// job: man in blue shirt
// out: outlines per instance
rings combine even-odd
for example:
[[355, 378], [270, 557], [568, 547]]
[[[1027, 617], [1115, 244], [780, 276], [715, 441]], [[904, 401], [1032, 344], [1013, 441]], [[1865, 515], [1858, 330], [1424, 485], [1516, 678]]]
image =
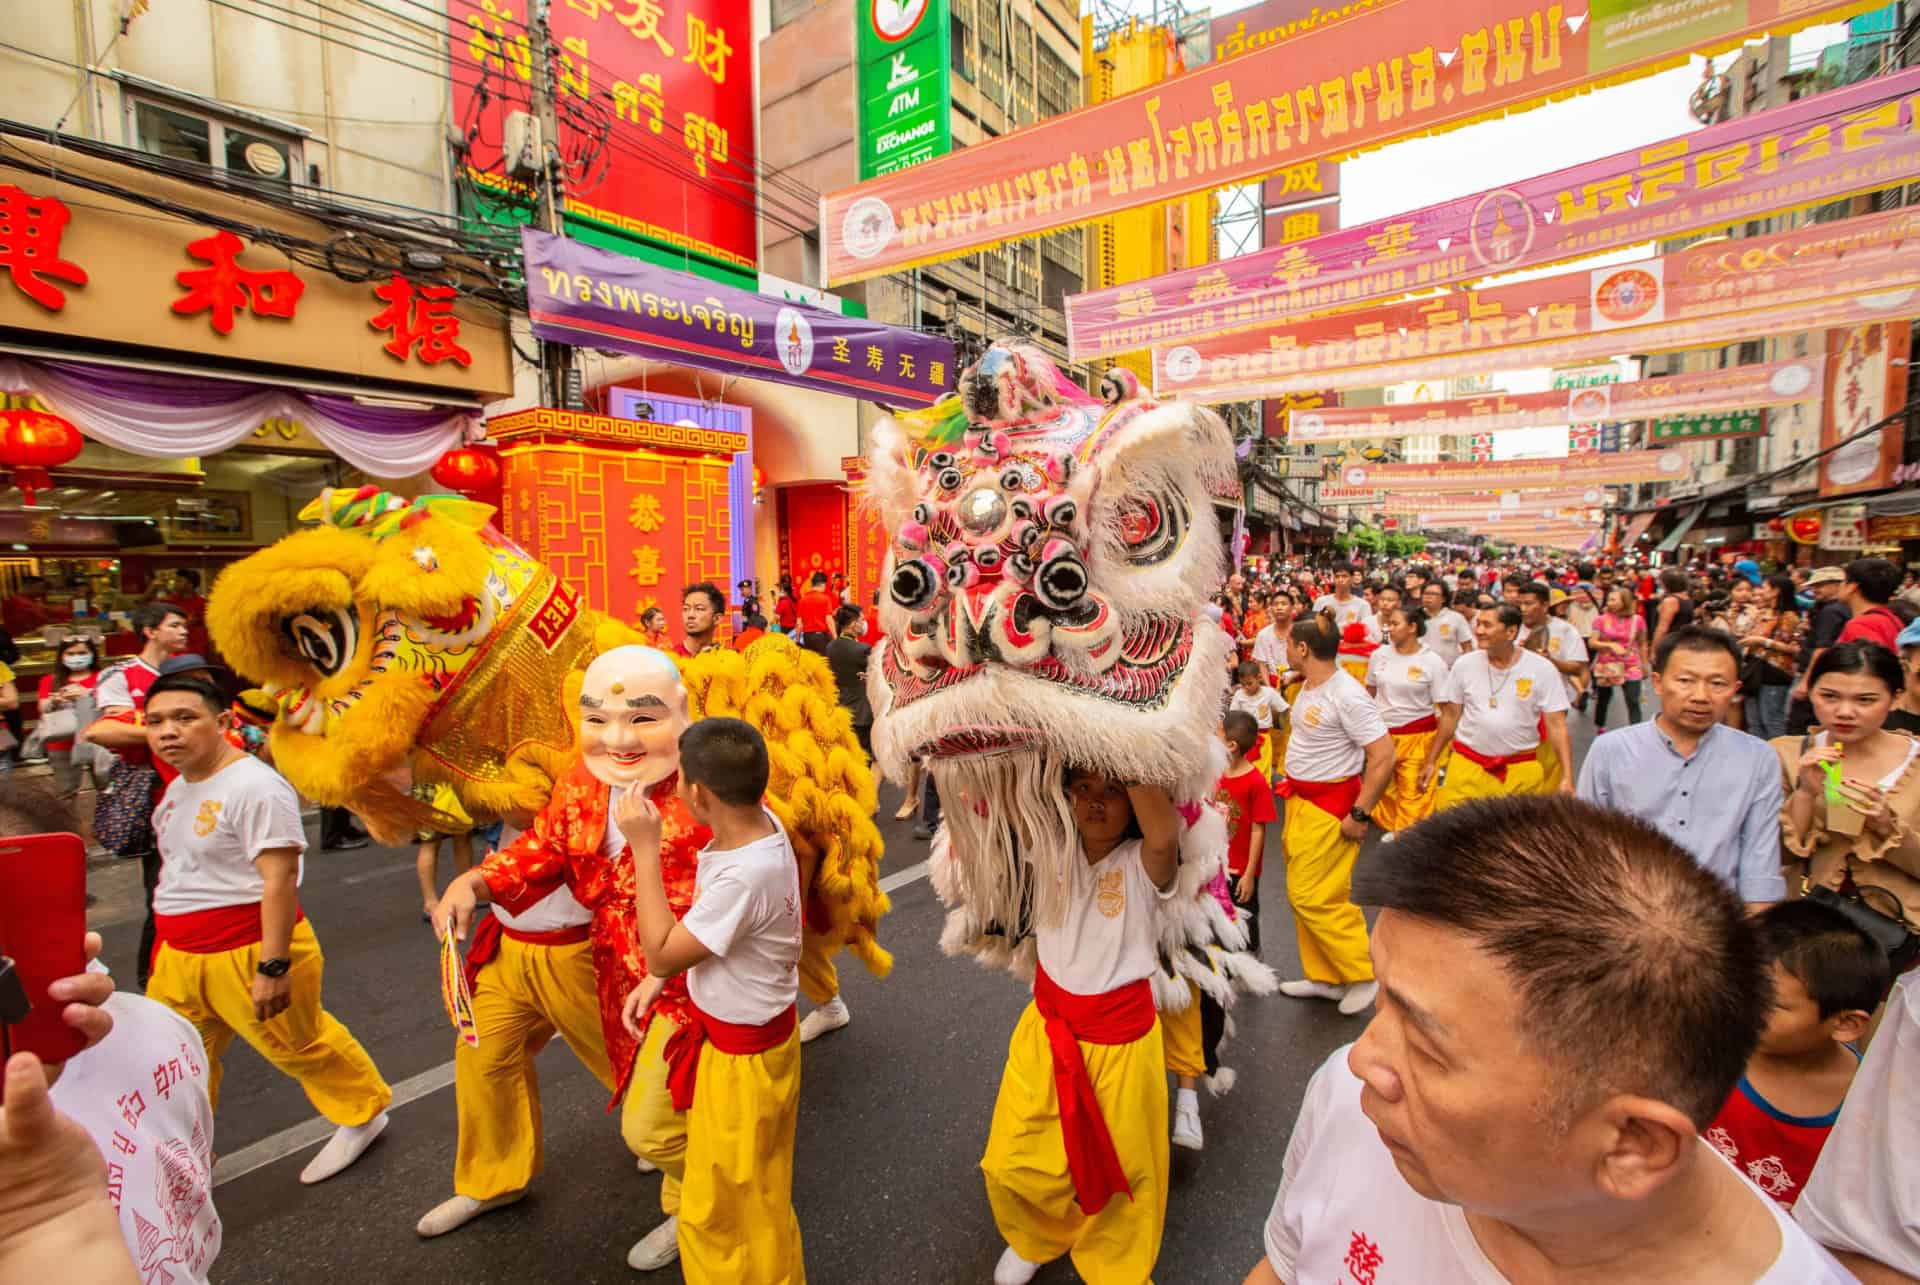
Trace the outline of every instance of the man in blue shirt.
[[1594, 741], [1578, 780], [1577, 794], [1588, 801], [1639, 816], [1692, 853], [1703, 868], [1719, 877], [1755, 910], [1786, 896], [1780, 853], [1781, 778], [1777, 756], [1765, 741], [1724, 725], [1722, 718], [1739, 692], [1739, 652], [1731, 637], [1720, 631], [1692, 625], [1668, 633], [1655, 654], [1653, 681], [1662, 708], [1653, 720], [1622, 729]]

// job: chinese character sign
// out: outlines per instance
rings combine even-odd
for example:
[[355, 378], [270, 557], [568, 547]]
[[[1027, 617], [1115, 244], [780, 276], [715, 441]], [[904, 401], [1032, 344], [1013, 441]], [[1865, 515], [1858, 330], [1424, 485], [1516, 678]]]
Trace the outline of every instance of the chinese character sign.
[[1827, 334], [1828, 377], [1820, 446], [1831, 452], [1821, 457], [1820, 492], [1823, 498], [1885, 487], [1902, 462], [1903, 436], [1899, 421], [1878, 432], [1867, 431], [1906, 404], [1909, 368], [1902, 359], [1909, 350], [1910, 322], [1888, 322], [1833, 329]]
[[[755, 156], [751, 4], [741, 0], [551, 0], [548, 23], [558, 48], [552, 68], [562, 154], [570, 158], [595, 149], [600, 159], [583, 175], [567, 174], [564, 199], [567, 213], [751, 271], [756, 261]], [[453, 116], [471, 140], [470, 174], [478, 182], [503, 186], [502, 130], [508, 113], [529, 110], [534, 57], [528, 23], [535, 0], [448, 0], [453, 60]]]

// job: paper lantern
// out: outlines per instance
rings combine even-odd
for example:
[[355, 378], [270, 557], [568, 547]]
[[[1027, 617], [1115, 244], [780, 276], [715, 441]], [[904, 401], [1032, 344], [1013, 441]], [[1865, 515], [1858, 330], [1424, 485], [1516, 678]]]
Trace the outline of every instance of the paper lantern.
[[1823, 526], [1822, 515], [1818, 510], [1793, 516], [1786, 520], [1787, 533], [1794, 542], [1810, 545], [1819, 543]]
[[445, 452], [433, 466], [431, 476], [437, 484], [451, 491], [469, 497], [490, 490], [498, 484], [502, 471], [500, 459], [493, 446], [484, 443], [459, 447]]
[[1766, 524], [1769, 533], [1774, 534], [1781, 534], [1785, 532], [1786, 526], [1785, 520], [1776, 516], [1768, 520]]
[[82, 435], [71, 422], [57, 415], [35, 410], [0, 411], [0, 463], [11, 470], [13, 483], [22, 491], [26, 505], [35, 505], [35, 492], [53, 485], [49, 469], [70, 463], [85, 445]]

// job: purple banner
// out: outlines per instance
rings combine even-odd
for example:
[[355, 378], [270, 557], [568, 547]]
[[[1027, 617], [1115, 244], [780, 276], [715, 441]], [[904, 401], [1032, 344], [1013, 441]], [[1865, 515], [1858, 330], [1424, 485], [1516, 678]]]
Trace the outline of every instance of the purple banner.
[[897, 406], [931, 404], [950, 391], [957, 373], [953, 343], [938, 337], [744, 291], [553, 235], [524, 229], [523, 242], [529, 311], [537, 337], [562, 344], [613, 350], [721, 372], [852, 396]]
[[1413, 292], [1727, 225], [1909, 181], [1920, 174], [1920, 138], [1915, 134], [1920, 71], [1908, 69], [1558, 172], [1316, 238], [1065, 299], [1071, 353], [1078, 362], [1361, 307]]

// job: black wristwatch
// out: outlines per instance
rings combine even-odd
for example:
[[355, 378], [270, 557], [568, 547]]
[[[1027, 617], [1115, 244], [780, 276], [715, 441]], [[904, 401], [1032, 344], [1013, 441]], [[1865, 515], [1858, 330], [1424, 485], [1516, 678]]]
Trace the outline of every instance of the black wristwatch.
[[1356, 806], [1351, 809], [1350, 814], [1351, 819], [1366, 824], [1371, 822], [1371, 813], [1366, 809]]
[[259, 975], [272, 979], [282, 978], [289, 970], [291, 966], [291, 960], [286, 958], [260, 960], [255, 968]]

